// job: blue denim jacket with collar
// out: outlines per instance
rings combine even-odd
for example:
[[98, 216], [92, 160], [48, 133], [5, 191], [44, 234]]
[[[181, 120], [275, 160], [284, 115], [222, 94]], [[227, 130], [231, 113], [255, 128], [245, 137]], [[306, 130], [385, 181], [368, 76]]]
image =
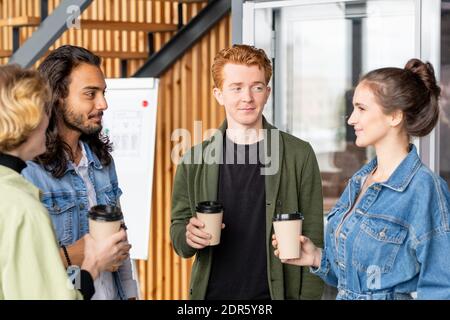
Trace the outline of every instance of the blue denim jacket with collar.
[[350, 180], [342, 195], [333, 209], [328, 213], [324, 247], [320, 267], [310, 270], [329, 284], [338, 288], [338, 299], [399, 299], [410, 298], [410, 293], [416, 292], [418, 299], [450, 299], [450, 216], [449, 212], [450, 196], [447, 183], [424, 165], [418, 156], [415, 146], [411, 145], [409, 153], [386, 182], [372, 184], [367, 190], [351, 213], [344, 219], [347, 212], [352, 208], [362, 187], [361, 182], [377, 165], [376, 158], [359, 170]]
[[[48, 211], [52, 220], [58, 240], [62, 245], [71, 245], [86, 234], [89, 230], [88, 209], [89, 211], [88, 193], [87, 189], [82, 179], [76, 172], [71, 162], [69, 162], [64, 175], [58, 179], [40, 165], [31, 161], [27, 161], [27, 167], [22, 172], [23, 176], [39, 188], [42, 192], [42, 196], [41, 200]], [[88, 162], [88, 170], [90, 179], [93, 184], [96, 194], [97, 204], [107, 204], [116, 205], [119, 198], [122, 192], [118, 186], [118, 179], [113, 161], [109, 166], [103, 166], [99, 160], [92, 152], [89, 146], [83, 142], [85, 149]]]
[[[89, 232], [89, 221], [88, 212], [89, 208], [88, 191], [83, 180], [76, 172], [70, 161], [62, 178], [56, 178], [42, 166], [32, 161], [28, 161], [27, 166], [22, 172], [23, 176], [40, 189], [42, 193], [41, 200], [48, 211], [52, 221], [58, 241], [62, 245], [71, 245]], [[113, 159], [109, 166], [103, 166], [98, 158], [94, 154], [87, 143], [83, 142], [88, 162], [88, 173], [95, 190], [97, 204], [117, 205], [122, 192], [118, 185], [118, 180]], [[114, 281], [118, 291], [118, 297], [124, 299], [128, 297], [137, 297], [137, 291], [136, 282], [132, 279], [131, 262], [128, 258], [114, 275]]]

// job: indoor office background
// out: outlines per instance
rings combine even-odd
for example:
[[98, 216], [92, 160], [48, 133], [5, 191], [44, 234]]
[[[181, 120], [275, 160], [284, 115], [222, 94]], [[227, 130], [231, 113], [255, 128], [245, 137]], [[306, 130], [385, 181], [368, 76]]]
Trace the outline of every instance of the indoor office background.
[[[173, 252], [169, 234], [172, 185], [176, 167], [171, 160], [171, 152], [175, 142], [171, 142], [171, 133], [178, 128], [185, 128], [192, 132], [196, 120], [203, 122], [202, 131], [219, 126], [225, 114], [213, 97], [210, 69], [214, 56], [219, 50], [234, 43], [254, 44], [269, 53], [274, 62], [273, 94], [266, 107], [265, 116], [280, 128], [310, 142], [316, 152], [321, 170], [324, 194], [324, 217], [342, 192], [349, 177], [364, 163], [373, 156], [373, 151], [355, 147], [353, 130], [345, 123], [351, 111], [351, 99], [354, 88], [361, 74], [381, 66], [403, 66], [410, 57], [418, 57], [432, 62], [442, 85], [442, 113], [439, 127], [428, 137], [414, 141], [419, 146], [422, 159], [450, 183], [450, 1], [428, 0], [389, 0], [346, 1], [314, 0], [263, 1], [225, 0], [93, 0], [81, 16], [81, 29], [69, 29], [51, 46], [50, 50], [67, 43], [86, 47], [103, 58], [103, 69], [107, 78], [131, 77], [160, 53], [165, 53], [174, 42], [176, 54], [167, 54], [172, 62], [156, 73], [160, 76], [152, 208], [148, 260], [136, 263], [142, 299], [187, 299], [192, 259], [182, 259]], [[0, 64], [6, 64], [14, 51], [30, 38], [41, 22], [41, 18], [51, 14], [63, 1], [59, 0], [0, 0]], [[184, 38], [182, 27], [191, 28], [200, 27], [203, 33], [195, 38]], [[193, 46], [182, 50], [177, 38], [192, 42]], [[333, 298], [333, 291], [328, 290], [324, 298]]]

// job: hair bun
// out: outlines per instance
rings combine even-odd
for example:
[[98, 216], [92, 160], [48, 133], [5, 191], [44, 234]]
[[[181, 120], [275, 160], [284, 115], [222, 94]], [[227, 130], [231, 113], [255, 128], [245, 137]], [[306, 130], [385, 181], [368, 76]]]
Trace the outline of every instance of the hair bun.
[[409, 59], [404, 68], [404, 69], [411, 72], [420, 78], [426, 87], [430, 92], [430, 93], [436, 97], [440, 96], [440, 88], [437, 83], [435, 75], [433, 66], [428, 62], [425, 63], [418, 59]]

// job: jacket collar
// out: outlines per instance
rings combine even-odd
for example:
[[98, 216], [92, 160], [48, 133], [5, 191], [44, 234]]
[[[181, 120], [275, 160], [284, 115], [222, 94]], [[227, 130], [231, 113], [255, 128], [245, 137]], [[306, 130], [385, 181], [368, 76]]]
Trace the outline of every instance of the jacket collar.
[[[417, 171], [421, 167], [422, 163], [417, 153], [416, 147], [412, 144], [409, 145], [410, 150], [407, 156], [400, 164], [386, 182], [380, 184], [395, 191], [399, 192], [403, 192], [408, 186]], [[374, 170], [377, 165], [377, 158], [375, 158], [364, 166], [353, 176], [352, 180], [355, 179], [360, 180], [362, 177], [367, 175]]]
[[102, 169], [103, 167], [100, 161], [97, 157], [92, 151], [88, 144], [86, 142], [82, 141], [81, 142], [84, 148], [88, 162], [89, 165], [93, 165], [96, 169]]
[[[93, 153], [89, 145], [85, 142], [80, 140], [80, 142], [83, 148], [86, 155], [87, 161], [89, 166], [93, 166], [96, 169], [102, 169], [103, 167], [100, 161], [97, 156]], [[66, 174], [69, 171], [74, 170], [73, 164], [70, 160], [65, 171]]]

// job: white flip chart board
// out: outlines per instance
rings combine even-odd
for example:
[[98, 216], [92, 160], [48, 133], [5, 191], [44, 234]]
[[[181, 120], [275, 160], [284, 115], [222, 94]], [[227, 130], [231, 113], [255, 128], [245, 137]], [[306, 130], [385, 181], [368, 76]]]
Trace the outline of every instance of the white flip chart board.
[[153, 78], [128, 78], [124, 79], [107, 79], [106, 99], [109, 107], [104, 113], [103, 120], [103, 130], [109, 137], [114, 149], [112, 153], [115, 163], [119, 181], [119, 185], [123, 192], [120, 202], [128, 230], [128, 239], [132, 246], [130, 253], [132, 259], [147, 259], [149, 239], [152, 196], [152, 189], [155, 145], [158, 85], [158, 80]]

